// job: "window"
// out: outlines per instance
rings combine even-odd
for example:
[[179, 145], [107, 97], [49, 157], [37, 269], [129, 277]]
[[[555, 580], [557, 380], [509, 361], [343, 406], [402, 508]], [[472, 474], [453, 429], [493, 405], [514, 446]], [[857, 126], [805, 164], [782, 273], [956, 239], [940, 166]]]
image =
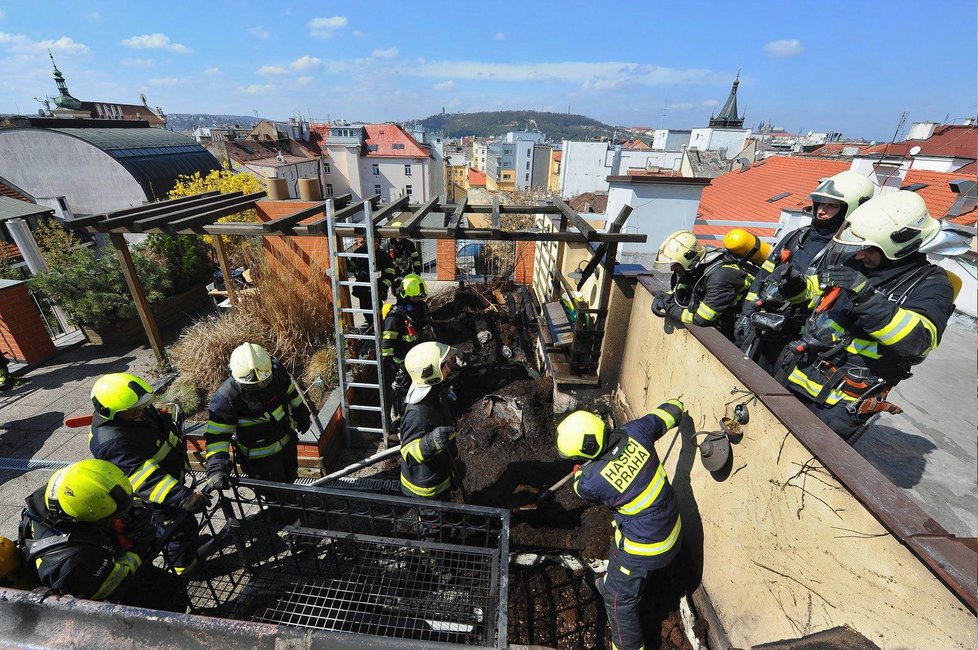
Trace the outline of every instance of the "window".
[[410, 196], [412, 196], [413, 192], [413, 188], [412, 185], [406, 185], [405, 188], [405, 195]]
[[324, 174], [331, 174], [331, 167], [330, 163], [326, 162], [324, 162]]
[[378, 175], [380, 174], [379, 165], [377, 164], [373, 164], [372, 167], [372, 174], [374, 175]]
[[532, 151], [533, 150], [529, 149], [527, 151], [527, 157], [531, 157], [532, 155]]
[[374, 188], [374, 194], [377, 195], [381, 195], [381, 185], [375, 183]]
[[511, 155], [513, 152], [514, 151], [510, 148], [506, 149], [504, 149], [504, 155]]
[[401, 150], [405, 149], [405, 145], [401, 143], [395, 143], [392, 145], [392, 149], [397, 150]]
[[530, 180], [530, 176], [531, 175], [527, 174], [525, 176], [525, 181], [529, 182], [528, 181]]
[[410, 164], [405, 164], [404, 167], [404, 173], [407, 177], [412, 175], [411, 166]]
[[333, 186], [332, 184], [326, 184], [326, 196], [332, 196], [334, 195]]
[[372, 144], [367, 146], [368, 152], [374, 152], [378, 151], [379, 146], [375, 144]]
[[526, 170], [530, 170], [530, 161], [527, 161], [525, 166]]

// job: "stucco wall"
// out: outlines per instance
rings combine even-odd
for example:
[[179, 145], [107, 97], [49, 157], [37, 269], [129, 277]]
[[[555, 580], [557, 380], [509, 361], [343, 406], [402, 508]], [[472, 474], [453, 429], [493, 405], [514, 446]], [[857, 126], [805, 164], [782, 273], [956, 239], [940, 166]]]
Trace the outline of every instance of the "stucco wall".
[[74, 216], [105, 213], [140, 205], [147, 201], [146, 193], [129, 172], [105, 152], [77, 138], [60, 133], [41, 129], [0, 130], [0, 175], [34, 196], [64, 196]]
[[[362, 184], [363, 197], [374, 195], [374, 185], [381, 185], [381, 202], [390, 202], [404, 195], [406, 186], [410, 185], [412, 190], [410, 203], [421, 203], [430, 199], [430, 186], [431, 164], [430, 159], [369, 157], [360, 158], [359, 171]], [[411, 175], [405, 174], [405, 165], [411, 165]], [[373, 167], [376, 163], [380, 174], [373, 175]], [[443, 173], [440, 168], [437, 173]]]
[[[629, 319], [612, 321], [605, 341], [625, 342], [617, 395], [629, 417], [644, 414], [666, 399], [680, 396], [692, 417], [658, 442], [657, 448], [680, 500], [685, 542], [702, 561], [702, 584], [733, 647], [741, 647], [802, 636], [840, 625], [849, 625], [883, 648], [974, 648], [976, 619], [960, 600], [833, 475], [822, 465], [781, 420], [795, 398], [773, 392], [749, 404], [751, 420], [740, 443], [733, 446], [733, 460], [726, 478], [716, 478], [703, 468], [690, 437], [693, 431], [717, 431], [717, 420], [752, 393], [690, 332], [651, 315], [651, 293], [640, 284], [635, 290]], [[822, 425], [804, 412], [791, 426], [818, 432]], [[859, 471], [876, 472], [867, 465]]]

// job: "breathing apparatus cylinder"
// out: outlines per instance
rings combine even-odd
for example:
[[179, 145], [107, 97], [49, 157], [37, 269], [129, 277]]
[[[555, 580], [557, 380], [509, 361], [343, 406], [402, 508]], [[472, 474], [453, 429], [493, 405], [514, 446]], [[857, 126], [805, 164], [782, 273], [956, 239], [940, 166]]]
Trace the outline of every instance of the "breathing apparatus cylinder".
[[759, 265], [767, 259], [772, 250], [772, 246], [747, 230], [735, 228], [724, 235], [723, 244], [726, 249], [737, 256]]

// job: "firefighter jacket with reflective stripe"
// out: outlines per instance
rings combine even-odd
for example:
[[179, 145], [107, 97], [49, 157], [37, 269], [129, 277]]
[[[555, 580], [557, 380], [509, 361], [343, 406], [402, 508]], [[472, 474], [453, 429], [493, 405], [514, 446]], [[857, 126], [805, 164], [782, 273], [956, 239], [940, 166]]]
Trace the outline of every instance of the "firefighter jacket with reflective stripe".
[[806, 226], [791, 232], [782, 238], [762, 265], [751, 286], [745, 300], [753, 301], [757, 299], [764, 282], [781, 263], [782, 254], [786, 251], [789, 255], [788, 264], [802, 275], [806, 274], [816, 258], [832, 240], [835, 231], [824, 232], [811, 226]]
[[678, 304], [669, 307], [669, 316], [684, 323], [691, 323], [702, 326], [714, 326], [728, 334], [732, 333], [734, 318], [742, 300], [749, 288], [753, 277], [744, 269], [739, 266], [735, 258], [729, 255], [723, 254], [709, 262], [702, 262], [691, 270], [686, 278], [673, 280], [674, 292], [682, 285], [689, 286], [689, 298], [685, 308]]
[[[390, 255], [378, 245], [375, 250], [375, 256], [377, 269], [381, 274], [377, 285], [384, 285], [389, 289], [392, 285], [395, 274], [395, 270]], [[354, 275], [357, 282], [370, 282], [369, 265], [367, 258], [346, 258], [347, 271]], [[366, 242], [352, 251], [357, 254], [364, 254], [368, 253]]]
[[399, 238], [397, 239], [391, 239], [387, 248], [396, 276], [402, 276], [411, 273], [422, 274], [422, 266], [421, 257], [416, 244], [412, 240], [405, 238]]
[[[20, 525], [19, 544], [26, 553], [29, 563], [36, 571], [42, 585], [75, 597], [96, 600], [109, 599], [141, 564], [140, 556], [129, 547], [129, 542], [107, 524], [79, 522], [55, 514], [46, 507], [44, 500], [46, 486], [39, 489], [27, 498]], [[147, 530], [142, 535], [152, 535], [152, 530]]]
[[209, 418], [205, 435], [206, 448], [205, 455], [209, 471], [217, 469], [227, 469], [232, 438], [238, 451], [250, 459], [266, 458], [282, 451], [297, 434], [296, 430], [304, 431], [310, 424], [310, 414], [289, 374], [277, 360], [273, 360], [271, 382], [264, 388], [252, 391], [244, 390], [239, 383], [232, 378], [226, 379], [211, 399], [209, 405]]
[[401, 448], [401, 485], [405, 494], [427, 498], [434, 497], [450, 489], [452, 484], [452, 467], [457, 450], [454, 437], [445, 449], [438, 451], [431, 445], [430, 435], [436, 428], [446, 426], [454, 428], [455, 422], [451, 412], [447, 392], [443, 383], [432, 388], [422, 400], [415, 404], [408, 404], [403, 415], [399, 433]]
[[94, 458], [112, 463], [125, 473], [131, 482], [134, 494], [146, 501], [168, 507], [177, 507], [190, 493], [191, 489], [183, 484], [188, 465], [186, 447], [182, 436], [168, 415], [162, 414], [151, 405], [144, 410], [142, 418], [136, 421], [127, 421], [119, 419], [107, 420], [98, 415], [94, 415], [89, 440], [90, 450]]
[[[919, 254], [901, 264], [880, 269], [860, 269], [874, 289], [855, 301], [845, 291], [826, 313], [828, 325], [833, 332], [833, 339], [840, 342], [847, 334], [852, 340], [834, 363], [822, 363], [814, 352], [802, 358], [788, 376], [788, 387], [808, 398], [832, 405], [842, 401], [856, 401], [861, 393], [852, 384], [872, 384], [878, 379], [891, 387], [909, 375], [910, 367], [922, 361], [930, 351], [937, 347], [954, 307], [952, 286], [944, 270], [927, 262], [925, 255]], [[815, 287], [811, 296], [813, 303], [820, 298], [816, 279], [808, 282], [809, 287]], [[851, 381], [846, 383], [842, 373]]]
[[406, 353], [418, 343], [428, 340], [427, 333], [429, 326], [427, 306], [423, 302], [413, 303], [408, 300], [401, 299], [392, 307], [384, 321], [382, 344], [382, 357], [391, 359], [398, 365], [403, 366]]
[[584, 466], [575, 474], [574, 491], [586, 501], [603, 504], [615, 511], [616, 539], [618, 546], [632, 555], [647, 556], [661, 555], [671, 550], [679, 540], [681, 525], [676, 497], [654, 447], [655, 442], [679, 422], [683, 413], [681, 403], [670, 400], [642, 418], [626, 423], [620, 431], [613, 434], [611, 449], [594, 461]]

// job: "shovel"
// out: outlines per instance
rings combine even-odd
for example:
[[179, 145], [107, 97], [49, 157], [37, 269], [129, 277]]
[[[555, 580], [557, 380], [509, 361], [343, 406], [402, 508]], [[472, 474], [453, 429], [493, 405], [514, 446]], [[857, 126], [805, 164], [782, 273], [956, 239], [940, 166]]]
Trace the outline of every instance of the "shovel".
[[[509, 512], [515, 512], [533, 510], [537, 509], [542, 504], [552, 499], [557, 491], [564, 485], [573, 479], [575, 474], [573, 469], [571, 472], [549, 487], [539, 495], [534, 503], [513, 508]], [[588, 461], [580, 466], [582, 468], [588, 465], [592, 461]]]

